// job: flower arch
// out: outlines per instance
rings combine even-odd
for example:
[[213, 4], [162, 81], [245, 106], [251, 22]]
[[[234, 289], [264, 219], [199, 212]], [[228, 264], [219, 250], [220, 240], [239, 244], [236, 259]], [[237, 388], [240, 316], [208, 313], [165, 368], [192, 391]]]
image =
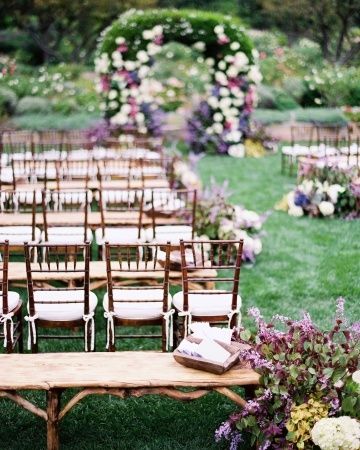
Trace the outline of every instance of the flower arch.
[[238, 153], [242, 150], [241, 139], [248, 131], [250, 115], [256, 102], [255, 85], [262, 79], [257, 66], [257, 54], [245, 32], [242, 23], [237, 19], [219, 14], [186, 10], [171, 10], [165, 9], [144, 11], [132, 10], [122, 15], [101, 34], [95, 64], [99, 79], [98, 90], [103, 97], [102, 107], [109, 122], [123, 129], [136, 128], [140, 133], [161, 134], [161, 126], [164, 113], [159, 100], [160, 83], [150, 77], [151, 66], [155, 63], [155, 56], [167, 42], [179, 42], [192, 48], [199, 52], [199, 57], [208, 67], [211, 81], [207, 86], [205, 97], [194, 111], [188, 121], [188, 140], [194, 151], [201, 152], [212, 146], [221, 153]]

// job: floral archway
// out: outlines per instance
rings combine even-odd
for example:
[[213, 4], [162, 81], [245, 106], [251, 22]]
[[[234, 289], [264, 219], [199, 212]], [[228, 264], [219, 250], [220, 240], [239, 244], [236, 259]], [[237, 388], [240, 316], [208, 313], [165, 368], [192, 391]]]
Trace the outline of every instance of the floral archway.
[[136, 128], [140, 133], [161, 134], [161, 123], [164, 114], [159, 101], [159, 83], [154, 83], [149, 75], [156, 56], [167, 42], [179, 42], [192, 48], [199, 52], [199, 58], [207, 65], [211, 80], [206, 87], [206, 95], [192, 114], [188, 122], [188, 140], [193, 150], [199, 152], [211, 146], [221, 153], [235, 153], [241, 151], [241, 140], [248, 130], [250, 116], [256, 101], [255, 85], [262, 79], [256, 64], [257, 56], [240, 20], [218, 14], [203, 12], [170, 10], [164, 9], [144, 11], [132, 10], [122, 15], [102, 33], [95, 62], [96, 70], [99, 75], [99, 84], [98, 89], [103, 98], [102, 107], [109, 122], [123, 129]]

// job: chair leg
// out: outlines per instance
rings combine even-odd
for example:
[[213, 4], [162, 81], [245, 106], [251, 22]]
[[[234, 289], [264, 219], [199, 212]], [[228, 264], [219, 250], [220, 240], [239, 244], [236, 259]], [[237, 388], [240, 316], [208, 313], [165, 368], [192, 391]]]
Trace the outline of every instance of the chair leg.
[[107, 351], [110, 352], [114, 352], [116, 351], [115, 338], [115, 323], [114, 326], [114, 335], [113, 337], [113, 332], [111, 326], [107, 332], [107, 339], [109, 343], [109, 345]]
[[23, 322], [22, 311], [21, 308], [17, 314], [18, 328], [18, 349], [19, 353], [23, 353], [24, 352], [23, 341]]
[[30, 349], [32, 353], [38, 353], [38, 332], [37, 321], [35, 321], [36, 343], [35, 341], [35, 337], [33, 334], [33, 329], [30, 325], [29, 334], [30, 332]]
[[[6, 332], [8, 339], [7, 338], [6, 350], [5, 350], [7, 354], [8, 354], [12, 353], [14, 348], [10, 338], [11, 334], [11, 325], [9, 321], [7, 321], [5, 325], [6, 329]], [[4, 331], [5, 333], [5, 330]]]
[[166, 326], [166, 321], [167, 320], [163, 319], [162, 324], [162, 352], [166, 352], [167, 350], [167, 342], [166, 337], [167, 333]]
[[179, 318], [177, 312], [175, 312], [173, 322], [173, 345], [174, 349], [177, 348], [180, 342], [179, 329]]

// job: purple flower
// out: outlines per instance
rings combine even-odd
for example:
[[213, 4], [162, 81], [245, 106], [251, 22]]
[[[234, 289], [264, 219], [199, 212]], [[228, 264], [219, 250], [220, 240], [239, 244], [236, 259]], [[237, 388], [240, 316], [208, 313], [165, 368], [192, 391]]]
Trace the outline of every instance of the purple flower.
[[243, 440], [241, 434], [237, 432], [234, 432], [231, 437], [230, 449], [228, 450], [237, 450], [238, 448], [239, 442], [240, 444]]
[[310, 201], [308, 197], [303, 193], [299, 191], [296, 191], [295, 194], [294, 202], [296, 206], [299, 206], [304, 207], [310, 204]]
[[224, 439], [228, 440], [233, 431], [231, 425], [229, 421], [225, 421], [227, 422], [223, 422], [220, 426], [215, 432], [215, 441], [218, 442], [223, 439]]

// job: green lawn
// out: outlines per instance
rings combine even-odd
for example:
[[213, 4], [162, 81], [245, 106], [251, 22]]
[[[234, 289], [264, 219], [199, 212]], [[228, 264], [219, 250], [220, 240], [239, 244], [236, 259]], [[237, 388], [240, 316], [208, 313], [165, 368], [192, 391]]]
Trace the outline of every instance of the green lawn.
[[[360, 320], [360, 243], [360, 221], [324, 220], [291, 217], [282, 212], [273, 212], [264, 226], [263, 250], [254, 267], [243, 269], [241, 287], [244, 322], [250, 324], [246, 316], [246, 309], [253, 305], [259, 306], [267, 317], [279, 313], [298, 317], [302, 310], [308, 310], [321, 327], [328, 327], [334, 312], [335, 299], [342, 294], [347, 300], [347, 310], [352, 319]], [[180, 403], [173, 400], [151, 397], [123, 401], [105, 396], [89, 398], [74, 408], [61, 424], [61, 435], [62, 449], [117, 449], [146, 450], [189, 449], [193, 450], [214, 449], [226, 449], [224, 445], [214, 444], [213, 431], [234, 409], [232, 403], [213, 393], [205, 398], [191, 403]], [[233, 201], [260, 212], [268, 211], [294, 185], [294, 179], [280, 175], [280, 156], [270, 156], [262, 159], [248, 159], [238, 160], [226, 157], [207, 157], [201, 160], [200, 169], [205, 185], [213, 175], [218, 181], [229, 180]], [[6, 400], [1, 400], [0, 450], [44, 449], [46, 427], [42, 420], [33, 416]], [[97, 314], [98, 350], [103, 349], [105, 344], [104, 321], [100, 309]], [[157, 343], [134, 342], [126, 344], [126, 348], [142, 349], [159, 348]], [[48, 351], [61, 349], [55, 341], [39, 347]], [[82, 350], [79, 342], [62, 346], [66, 350]], [[28, 396], [38, 402], [43, 400], [40, 394], [32, 394]]]

